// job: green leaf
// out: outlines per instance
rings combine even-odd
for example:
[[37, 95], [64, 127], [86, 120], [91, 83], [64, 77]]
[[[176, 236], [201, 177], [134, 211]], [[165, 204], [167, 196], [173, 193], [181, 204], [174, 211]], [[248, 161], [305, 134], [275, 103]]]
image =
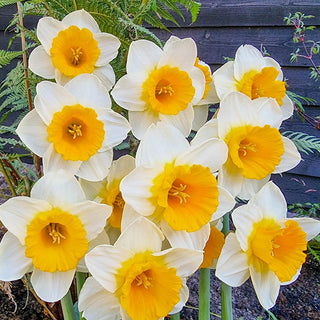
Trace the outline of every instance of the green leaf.
[[22, 55], [23, 52], [21, 51], [12, 51], [0, 50], [0, 68], [1, 68], [6, 65], [10, 64], [11, 61], [15, 58], [21, 55]]
[[18, 2], [20, 0], [0, 0], [0, 8], [1, 8], [8, 5], [13, 4]]
[[318, 152], [320, 153], [320, 139], [317, 137], [301, 132], [287, 131], [285, 131], [281, 133], [283, 135], [290, 139], [296, 146], [298, 150], [306, 154], [308, 154]]

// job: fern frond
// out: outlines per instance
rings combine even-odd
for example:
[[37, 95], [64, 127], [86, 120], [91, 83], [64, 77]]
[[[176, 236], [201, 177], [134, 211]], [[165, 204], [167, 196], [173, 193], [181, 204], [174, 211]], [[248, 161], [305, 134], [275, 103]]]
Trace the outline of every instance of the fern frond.
[[302, 132], [286, 131], [285, 131], [281, 133], [292, 141], [293, 141], [296, 146], [298, 150], [306, 154], [308, 154], [318, 152], [320, 153], [320, 140], [318, 137], [312, 136]]
[[190, 11], [192, 18], [192, 23], [194, 23], [195, 22], [200, 11], [201, 4], [202, 3], [191, 0], [180, 0], [180, 4], [186, 6], [184, 7], [188, 10], [187, 11], [191, 10]]
[[20, 0], [0, 0], [0, 8], [1, 8], [8, 5], [13, 4], [18, 2]]
[[8, 64], [10, 64], [11, 61], [21, 55], [22, 55], [22, 51], [12, 51], [0, 50], [0, 68]]

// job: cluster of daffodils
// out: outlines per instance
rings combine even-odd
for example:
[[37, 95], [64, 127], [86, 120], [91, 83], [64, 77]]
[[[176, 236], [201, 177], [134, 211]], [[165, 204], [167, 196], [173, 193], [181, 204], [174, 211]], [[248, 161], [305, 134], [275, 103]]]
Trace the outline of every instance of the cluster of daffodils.
[[[0, 206], [0, 220], [8, 230], [0, 243], [0, 280], [12, 281], [31, 273], [31, 285], [42, 300], [50, 302], [62, 299], [68, 292], [76, 272], [90, 273], [79, 294], [78, 307], [84, 318], [91, 320], [156, 320], [181, 310], [188, 298], [187, 278], [200, 268], [216, 268], [216, 276], [231, 286], [239, 286], [250, 277], [262, 306], [268, 310], [275, 304], [280, 286], [295, 281], [304, 261], [307, 242], [320, 232], [320, 221], [309, 218], [286, 219], [287, 205], [281, 191], [270, 179], [271, 174], [284, 172], [296, 166], [301, 158], [294, 144], [279, 132], [282, 122], [293, 114], [293, 104], [287, 96], [281, 68], [275, 60], [264, 56], [251, 45], [240, 46], [234, 59], [212, 74], [208, 65], [198, 59], [196, 44], [191, 38], [182, 39], [172, 36], [161, 48], [149, 40], [134, 40], [129, 48], [125, 75], [117, 80], [110, 63], [117, 55], [121, 43], [115, 36], [101, 32], [93, 17], [83, 9], [69, 14], [61, 21], [46, 17], [39, 21], [37, 33], [41, 45], [30, 54], [29, 65], [33, 72], [47, 79], [37, 85], [33, 110], [24, 117], [17, 128], [17, 134], [31, 151], [42, 158], [44, 175], [34, 184], [30, 196], [15, 197]], [[125, 155], [114, 161], [113, 148], [124, 141], [130, 131], [140, 142], [135, 156]], [[224, 237], [221, 218], [233, 210], [232, 217], [236, 229]], [[113, 110], [110, 94], [117, 104], [128, 111], [128, 119]], [[220, 102], [219, 109], [212, 119], [207, 122], [209, 105]], [[247, 204], [235, 208], [236, 198], [249, 200]], [[197, 131], [192, 140], [188, 139], [192, 130]]]

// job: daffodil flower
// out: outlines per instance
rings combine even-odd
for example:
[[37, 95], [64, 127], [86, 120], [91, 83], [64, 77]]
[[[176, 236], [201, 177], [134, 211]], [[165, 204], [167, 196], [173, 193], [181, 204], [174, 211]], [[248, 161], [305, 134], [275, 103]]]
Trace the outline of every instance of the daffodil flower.
[[119, 114], [111, 110], [111, 100], [104, 87], [96, 76], [88, 74], [83, 74], [74, 78], [64, 86], [48, 81], [43, 81], [37, 85], [37, 94], [35, 98], [35, 108], [24, 117], [17, 128], [17, 133], [21, 139], [34, 153], [43, 158], [45, 172], [63, 168], [85, 179], [95, 181], [102, 180], [107, 174], [112, 161], [113, 153], [112, 147], [116, 146], [124, 140], [130, 130], [129, 122]]
[[249, 98], [254, 99], [261, 97], [265, 97], [274, 98], [281, 108], [283, 120], [289, 118], [293, 113], [293, 103], [286, 94], [286, 85], [283, 78], [283, 74], [280, 65], [273, 58], [263, 56], [259, 50], [251, 45], [242, 45], [237, 50], [234, 61], [229, 61], [213, 73], [216, 90], [218, 95], [221, 100], [227, 96], [231, 92], [237, 91], [246, 94]]
[[88, 251], [90, 241], [95, 239], [103, 230], [105, 220], [111, 215], [111, 207], [86, 200], [79, 183], [73, 175], [63, 170], [58, 170], [57, 172], [49, 173], [38, 180], [31, 190], [31, 197], [20, 196], [10, 199], [0, 206], [0, 219], [8, 231], [4, 236], [0, 244], [0, 279], [4, 281], [10, 281], [22, 278], [25, 273], [32, 272], [31, 283], [38, 296], [45, 301], [51, 302], [60, 300], [67, 292], [72, 282], [79, 262]]
[[120, 43], [118, 38], [110, 34], [101, 32], [97, 23], [89, 13], [82, 9], [69, 13], [61, 22], [51, 17], [41, 18], [38, 23], [37, 30], [37, 36], [41, 44], [31, 52], [29, 60], [29, 68], [36, 74], [48, 79], [55, 79], [59, 84], [64, 85], [74, 77], [83, 73], [92, 73], [98, 76], [109, 91], [115, 82], [115, 77], [114, 72], [109, 62], [117, 56]]
[[109, 245], [98, 246], [89, 252], [85, 258], [87, 266], [93, 277], [86, 280], [79, 297], [79, 310], [83, 311], [83, 315], [87, 320], [106, 319], [157, 320], [163, 318], [169, 313], [174, 313], [179, 311], [187, 301], [189, 292], [185, 284], [186, 278], [196, 271], [202, 260], [202, 251], [179, 248], [173, 248], [161, 251], [162, 242], [165, 238], [156, 225], [144, 217], [140, 217], [127, 227], [113, 246]]
[[310, 218], [287, 218], [287, 205], [284, 197], [280, 190], [271, 180], [245, 205], [239, 207], [234, 210], [231, 217], [237, 230], [228, 235], [217, 264], [216, 276], [230, 286], [240, 286], [250, 277], [261, 305], [267, 310], [274, 306], [279, 293], [280, 285], [289, 284], [296, 280], [299, 275], [301, 267], [306, 257], [307, 242], [320, 233], [320, 221]]
[[[172, 126], [160, 122], [156, 125], [151, 125], [138, 147], [136, 158], [136, 168], [123, 178], [120, 184], [123, 200], [138, 213], [151, 219], [158, 224], [174, 247], [186, 247], [184, 241], [189, 242], [190, 238], [202, 239], [201, 251], [208, 238], [210, 230], [209, 221], [218, 219], [232, 209], [235, 203], [233, 198], [228, 191], [219, 186], [214, 173], [220, 168], [227, 158], [227, 147], [223, 141], [215, 138], [206, 141], [202, 144], [192, 147], [179, 130]], [[205, 231], [206, 237], [200, 235]]]
[[120, 78], [113, 89], [111, 93], [116, 103], [129, 111], [129, 121], [132, 127], [133, 134], [139, 139], [141, 139], [149, 126], [161, 120], [165, 121], [177, 127], [185, 136], [189, 135], [194, 117], [193, 106], [203, 97], [205, 85], [205, 78], [203, 72], [194, 65], [196, 61], [197, 53], [196, 43], [191, 38], [181, 39], [174, 37], [168, 40], [162, 49], [152, 42], [147, 40], [138, 40], [131, 43], [128, 54], [127, 65], [127, 74]]
[[228, 147], [228, 158], [219, 172], [219, 183], [227, 189], [234, 196], [238, 196], [244, 199], [248, 199], [260, 189], [270, 178], [271, 173], [280, 173], [294, 168], [300, 161], [301, 157], [295, 146], [291, 140], [280, 135], [279, 128], [282, 122], [282, 112], [274, 99], [266, 98], [261, 98], [253, 100], [241, 93], [237, 92], [233, 92], [221, 101], [219, 111], [216, 118], [209, 121], [200, 129], [192, 142], [192, 146], [203, 142], [207, 139], [215, 137], [224, 140]]
[[121, 229], [121, 224], [125, 202], [122, 197], [120, 189], [120, 184], [121, 180], [135, 168], [135, 159], [129, 155], [125, 155], [112, 162], [108, 176], [101, 181], [94, 182], [81, 179], [79, 181], [86, 195], [87, 199], [106, 204], [112, 207], [112, 213], [107, 222], [106, 227], [108, 234], [111, 239], [111, 243], [114, 243], [115, 239], [119, 236]]

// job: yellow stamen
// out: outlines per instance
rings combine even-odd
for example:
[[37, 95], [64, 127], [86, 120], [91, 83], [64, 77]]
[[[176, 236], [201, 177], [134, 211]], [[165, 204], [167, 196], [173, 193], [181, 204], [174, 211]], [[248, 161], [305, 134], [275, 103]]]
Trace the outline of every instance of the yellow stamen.
[[60, 231], [60, 225], [57, 223], [51, 223], [47, 226], [48, 234], [52, 237], [53, 243], [53, 244], [57, 243], [59, 246], [61, 242], [61, 239], [66, 239], [66, 238]]
[[81, 129], [82, 125], [72, 124], [71, 124], [66, 128], [68, 128], [68, 132], [72, 135], [73, 139], [75, 139], [80, 136], [82, 136], [82, 132]]
[[239, 146], [239, 153], [242, 153], [242, 156], [246, 156], [248, 151], [256, 152], [257, 150], [257, 146], [256, 144], [251, 142], [241, 141], [240, 145]]
[[179, 187], [172, 185], [171, 189], [169, 191], [168, 196], [173, 196], [178, 198], [180, 203], [180, 204], [185, 203], [187, 202], [187, 198], [190, 198], [190, 196], [188, 193], [184, 192], [182, 192], [186, 189], [187, 185], [180, 184]]
[[152, 286], [152, 282], [151, 284], [152, 278], [147, 276], [145, 272], [140, 273], [142, 274], [137, 275], [135, 279], [136, 283], [134, 283], [138, 286], [139, 286], [143, 285], [145, 289], [147, 289]]
[[83, 49], [80, 47], [76, 48], [78, 49], [70, 48], [72, 53], [71, 62], [74, 65], [78, 65], [80, 62], [80, 56], [84, 53], [81, 50]]
[[125, 201], [123, 200], [121, 192], [119, 192], [116, 197], [113, 203], [113, 206], [116, 206], [123, 209], [125, 204]]
[[166, 94], [164, 95], [169, 94], [171, 97], [174, 92], [174, 90], [171, 85], [171, 84], [164, 86], [162, 86], [158, 84], [155, 91], [156, 93], [156, 95]]

